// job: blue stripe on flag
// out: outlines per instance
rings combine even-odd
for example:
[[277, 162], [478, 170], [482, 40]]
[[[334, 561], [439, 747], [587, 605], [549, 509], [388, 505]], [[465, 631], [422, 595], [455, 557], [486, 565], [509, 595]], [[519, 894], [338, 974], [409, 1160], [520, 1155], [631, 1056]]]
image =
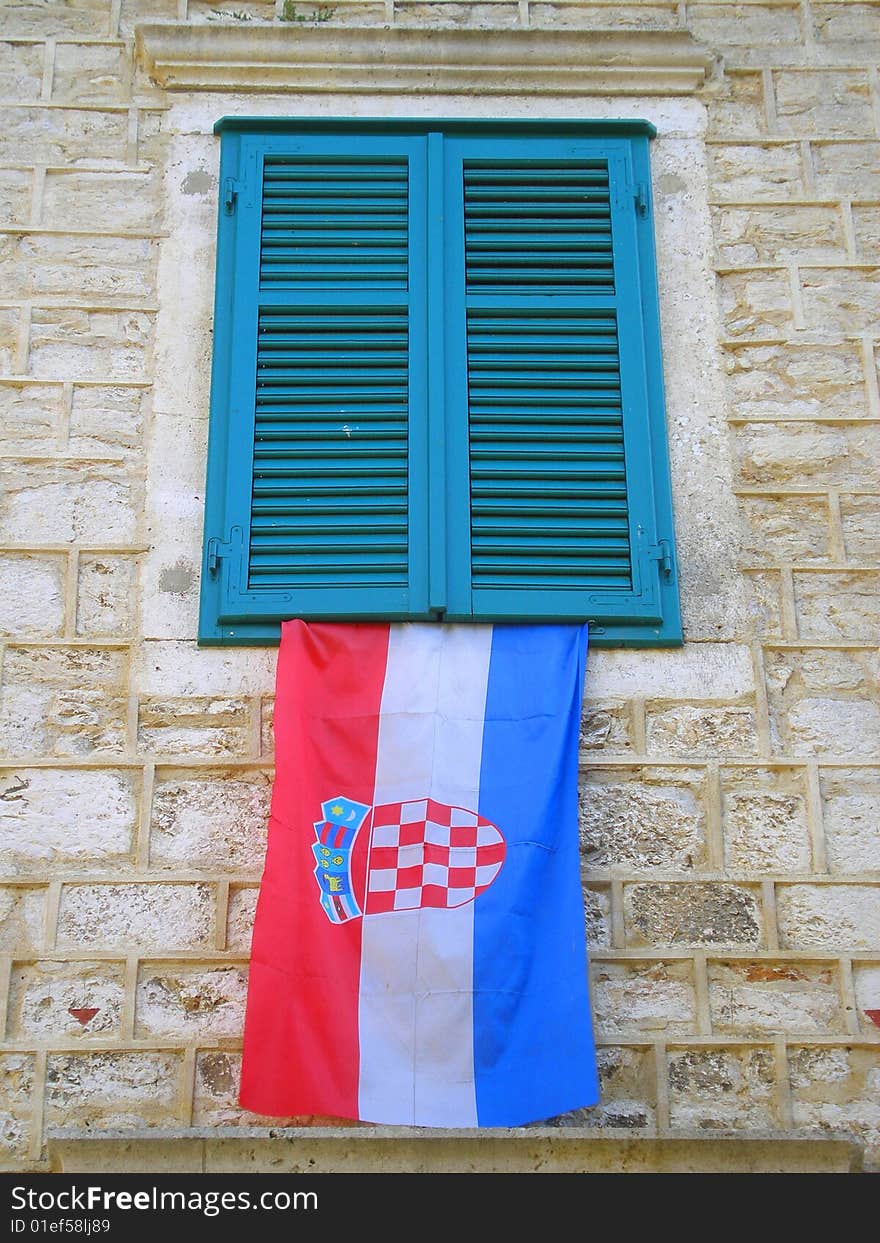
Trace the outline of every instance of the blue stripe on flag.
[[506, 860], [497, 879], [474, 903], [474, 1052], [478, 1125], [509, 1126], [547, 1118], [599, 1100], [589, 1004], [577, 824], [577, 755], [587, 636], [586, 625], [496, 625], [492, 641], [481, 767], [479, 812], [498, 825], [507, 842]]

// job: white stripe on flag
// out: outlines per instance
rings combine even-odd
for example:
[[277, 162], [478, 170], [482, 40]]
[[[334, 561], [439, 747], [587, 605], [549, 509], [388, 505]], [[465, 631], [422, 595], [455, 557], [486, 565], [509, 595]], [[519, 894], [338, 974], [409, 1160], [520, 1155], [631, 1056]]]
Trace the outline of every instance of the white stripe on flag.
[[[366, 916], [363, 921], [359, 1014], [360, 1064], [359, 1113], [367, 1121], [440, 1126], [469, 1126], [477, 1123], [473, 1057], [473, 903], [451, 910], [427, 909]], [[387, 669], [380, 712], [375, 804], [430, 798], [454, 806], [477, 810], [492, 627], [405, 624], [391, 626]]]

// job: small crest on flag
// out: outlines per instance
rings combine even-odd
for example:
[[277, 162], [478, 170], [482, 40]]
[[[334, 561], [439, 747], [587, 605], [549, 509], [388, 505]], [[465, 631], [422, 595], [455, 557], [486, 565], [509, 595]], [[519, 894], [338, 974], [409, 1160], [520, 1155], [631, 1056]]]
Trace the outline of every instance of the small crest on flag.
[[341, 923], [361, 915], [361, 910], [353, 894], [350, 870], [351, 851], [356, 835], [371, 807], [338, 795], [322, 804], [323, 819], [314, 824], [317, 840], [312, 847], [316, 862], [315, 875], [319, 887], [321, 904], [331, 922]]

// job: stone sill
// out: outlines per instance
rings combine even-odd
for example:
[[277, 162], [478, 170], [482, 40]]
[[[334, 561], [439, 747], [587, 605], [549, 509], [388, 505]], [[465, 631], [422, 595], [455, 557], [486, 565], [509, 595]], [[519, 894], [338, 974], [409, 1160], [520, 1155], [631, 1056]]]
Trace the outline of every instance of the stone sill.
[[472, 1173], [588, 1173], [597, 1172], [844, 1173], [861, 1171], [862, 1155], [859, 1145], [846, 1135], [811, 1133], [795, 1136], [785, 1132], [676, 1131], [641, 1137], [626, 1129], [529, 1128], [441, 1131], [418, 1128], [366, 1127], [336, 1128], [258, 1128], [222, 1127], [89, 1133], [73, 1128], [50, 1130], [47, 1141], [52, 1171], [68, 1173]]
[[583, 30], [351, 27], [329, 23], [299, 28], [213, 26], [149, 22], [136, 26], [137, 59], [155, 82], [169, 91], [330, 92], [495, 95], [638, 95], [691, 95], [701, 87], [714, 58], [685, 31]]

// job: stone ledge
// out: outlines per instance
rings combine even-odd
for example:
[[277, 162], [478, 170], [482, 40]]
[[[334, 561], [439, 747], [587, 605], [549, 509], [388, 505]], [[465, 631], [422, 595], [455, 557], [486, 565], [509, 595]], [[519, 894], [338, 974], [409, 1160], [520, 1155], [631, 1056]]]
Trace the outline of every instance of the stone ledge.
[[297, 29], [230, 26], [210, 27], [171, 23], [143, 23], [136, 27], [137, 58], [157, 84], [172, 91], [333, 92], [493, 95], [690, 95], [701, 87], [714, 58], [684, 31], [423, 29], [400, 27], [350, 27], [328, 23]]
[[50, 1130], [47, 1143], [52, 1171], [68, 1173], [144, 1172], [149, 1173], [574, 1173], [596, 1172], [845, 1173], [861, 1171], [862, 1155], [859, 1145], [846, 1135], [808, 1133], [797, 1137], [785, 1132], [676, 1131], [641, 1137], [622, 1129], [535, 1128], [435, 1131], [416, 1128], [216, 1128], [90, 1133], [77, 1129]]

